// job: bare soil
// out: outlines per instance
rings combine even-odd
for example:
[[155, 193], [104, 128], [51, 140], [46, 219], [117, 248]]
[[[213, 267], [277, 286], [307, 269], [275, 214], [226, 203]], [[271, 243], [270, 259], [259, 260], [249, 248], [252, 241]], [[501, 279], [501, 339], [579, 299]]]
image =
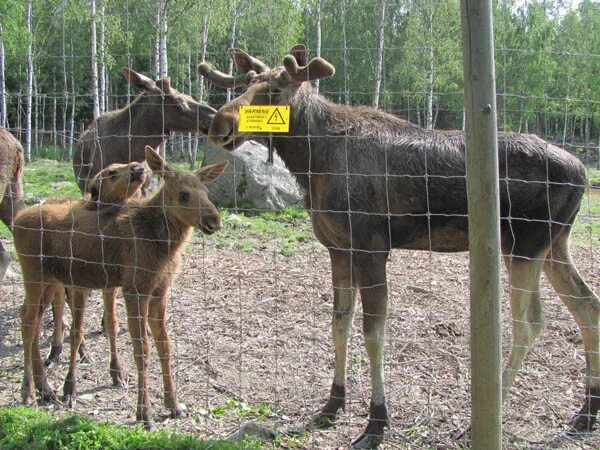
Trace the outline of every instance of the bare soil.
[[[332, 301], [328, 252], [309, 241], [293, 256], [283, 256], [270, 246], [245, 252], [216, 248], [216, 239], [196, 236], [187, 251], [182, 269], [170, 293], [169, 322], [179, 400], [187, 406], [188, 417], [175, 420], [160, 418], [164, 412], [159, 364], [155, 356], [151, 362], [149, 380], [158, 426], [196, 433], [200, 438], [224, 438], [245, 423], [258, 420], [283, 434], [277, 444], [285, 448], [344, 448], [365, 428], [370, 394], [369, 366], [363, 345], [359, 306], [350, 346], [347, 408], [333, 428], [297, 436], [285, 434], [303, 427], [326, 400], [333, 372], [333, 351], [330, 329]], [[388, 266], [390, 301], [386, 351], [386, 384], [391, 427], [387, 432], [383, 448], [461, 448], [466, 441], [456, 437], [469, 426], [470, 414], [469, 370], [468, 254], [446, 255], [424, 252], [394, 251]], [[566, 448], [600, 448], [600, 431], [585, 436], [568, 436], [568, 423], [583, 401], [585, 360], [580, 333], [565, 307], [544, 280], [542, 293], [547, 325], [518, 376], [504, 409], [504, 448], [519, 449]], [[128, 333], [124, 327], [119, 337], [121, 355], [128, 377], [127, 389], [112, 388], [108, 370], [108, 343], [100, 331], [101, 302], [99, 293], [94, 293], [86, 318], [86, 343], [94, 362], [80, 365], [79, 401], [73, 410], [96, 419], [131, 425], [135, 422], [136, 378]], [[18, 310], [23, 301], [23, 287], [17, 275], [0, 287], [0, 405], [19, 403], [22, 372], [22, 353]], [[599, 248], [575, 247], [573, 256], [584, 278], [600, 293]], [[503, 355], [508, 355], [511, 323], [507, 300], [508, 286], [504, 278]], [[50, 385], [60, 390], [67, 368], [67, 343], [61, 364], [49, 370]], [[49, 351], [50, 322], [48, 313], [42, 342], [44, 355]], [[120, 319], [125, 323], [125, 311], [120, 303]], [[43, 407], [59, 411], [55, 405]]]

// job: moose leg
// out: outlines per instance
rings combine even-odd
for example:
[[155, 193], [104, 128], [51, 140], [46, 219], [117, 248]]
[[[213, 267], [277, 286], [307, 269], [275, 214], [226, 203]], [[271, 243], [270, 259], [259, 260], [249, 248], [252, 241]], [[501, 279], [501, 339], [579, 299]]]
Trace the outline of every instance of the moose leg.
[[600, 338], [599, 334], [600, 320], [600, 300], [590, 287], [583, 281], [572, 261], [568, 247], [568, 233], [560, 236], [554, 242], [544, 268], [547, 276], [556, 291], [573, 316], [580, 329], [583, 338], [586, 362], [586, 392], [584, 405], [573, 420], [573, 428], [577, 431], [591, 431], [597, 419], [597, 414], [600, 407]]
[[55, 394], [48, 384], [45, 372], [45, 368], [42, 362], [39, 345], [39, 339], [41, 327], [41, 322], [46, 303], [45, 289], [48, 287], [38, 282], [24, 282], [25, 294], [25, 301], [20, 313], [21, 319], [21, 332], [23, 341], [24, 361], [24, 377], [21, 389], [22, 402], [28, 405], [35, 403], [35, 386], [41, 393], [42, 402], [48, 399], [56, 399]]
[[320, 428], [331, 426], [334, 422], [339, 409], [345, 410], [346, 402], [346, 375], [347, 347], [354, 315], [355, 303], [355, 290], [352, 271], [351, 256], [349, 251], [331, 249], [330, 254], [332, 269], [332, 277], [334, 296], [334, 301], [332, 319], [332, 331], [335, 350], [335, 370], [329, 399], [319, 413], [312, 421], [311, 425]]
[[131, 294], [123, 292], [124, 296], [128, 323], [128, 327], [132, 341], [133, 353], [138, 375], [138, 394], [136, 415], [136, 419], [142, 423], [146, 429], [151, 429], [155, 426], [152, 420], [152, 414], [148, 391], [147, 378], [146, 373], [150, 352], [147, 333], [148, 311], [148, 306], [149, 300], [147, 295], [139, 294]]
[[77, 356], [79, 352], [79, 348], [83, 341], [84, 333], [84, 316], [87, 305], [87, 301], [89, 296], [89, 290], [83, 289], [72, 289], [73, 295], [71, 309], [73, 319], [70, 334], [70, 351], [69, 370], [63, 388], [63, 398], [65, 403], [71, 408], [73, 407], [76, 399], [77, 369]]
[[[82, 290], [85, 291], [81, 293], [77, 292], [79, 290], [72, 287], [64, 288], [66, 302], [71, 310], [73, 319], [74, 319], [75, 311], [78, 307], [75, 303], [75, 299], [76, 295], [86, 295], [86, 304], [89, 297], [90, 291], [88, 290]], [[91, 358], [87, 353], [85, 345], [85, 336], [82, 334], [78, 352], [79, 354], [81, 364], [82, 363], [89, 363], [93, 360]]]
[[47, 288], [48, 295], [52, 295], [52, 299], [51, 303], [52, 309], [54, 330], [52, 337], [51, 351], [45, 362], [45, 366], [57, 365], [60, 360], [60, 356], [62, 352], [64, 337], [64, 329], [65, 325], [63, 320], [64, 314], [64, 302], [65, 304], [63, 289], [62, 285], [55, 285]]
[[0, 284], [1, 284], [5, 275], [7, 271], [11, 260], [9, 252], [6, 251], [2, 243], [0, 243]]
[[512, 342], [509, 360], [502, 374], [503, 392], [503, 401], [507, 398], [511, 386], [527, 354], [531, 348], [535, 339], [543, 329], [544, 321], [539, 289], [541, 273], [544, 261], [544, 254], [537, 258], [529, 259], [506, 256], [505, 262], [508, 269], [511, 289], [510, 294], [510, 299], [512, 319]]
[[177, 401], [175, 384], [172, 376], [172, 372], [170, 354], [171, 344], [167, 329], [166, 312], [167, 301], [166, 296], [166, 286], [155, 291], [149, 305], [149, 324], [157, 351], [161, 366], [164, 389], [164, 400], [166, 408], [171, 411], [171, 417], [175, 418], [184, 415], [181, 405]]
[[382, 442], [384, 427], [389, 426], [385, 395], [383, 360], [383, 353], [385, 338], [385, 327], [387, 316], [387, 306], [388, 300], [386, 270], [386, 265], [388, 253], [379, 253], [357, 252], [354, 256], [354, 273], [360, 291], [363, 310], [363, 330], [366, 350], [370, 360], [371, 368], [371, 386], [372, 390], [368, 424], [366, 429], [352, 444], [352, 448], [375, 448]]
[[119, 328], [119, 323], [116, 308], [116, 304], [117, 288], [103, 290], [103, 296], [105, 320], [105, 328], [108, 336], [110, 349], [110, 374], [114, 386], [121, 387], [125, 387], [123, 372], [120, 362], [117, 345], [117, 336]]

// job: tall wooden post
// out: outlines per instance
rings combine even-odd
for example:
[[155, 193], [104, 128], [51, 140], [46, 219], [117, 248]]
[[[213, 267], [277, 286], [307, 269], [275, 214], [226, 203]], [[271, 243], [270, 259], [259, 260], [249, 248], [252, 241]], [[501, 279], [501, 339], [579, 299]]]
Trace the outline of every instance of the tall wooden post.
[[471, 447], [475, 450], [501, 450], [501, 327], [500, 274], [499, 191], [497, 145], [495, 85], [492, 8], [492, 0], [461, 0], [466, 123], [467, 167], [467, 182], [469, 217], [471, 325], [471, 355], [472, 359], [471, 382], [472, 417], [471, 422]]

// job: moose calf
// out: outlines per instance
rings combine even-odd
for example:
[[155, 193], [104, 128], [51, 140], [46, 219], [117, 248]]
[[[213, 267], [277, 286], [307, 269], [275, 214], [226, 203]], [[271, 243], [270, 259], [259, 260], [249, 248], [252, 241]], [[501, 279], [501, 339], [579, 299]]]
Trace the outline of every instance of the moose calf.
[[[129, 200], [141, 197], [141, 188], [148, 176], [143, 164], [136, 162], [126, 164], [113, 163], [98, 173], [88, 184], [88, 192], [84, 200], [74, 201], [60, 198], [47, 200], [45, 204], [53, 204], [71, 202], [76, 205], [90, 209], [95, 209], [120, 205]], [[52, 340], [51, 352], [45, 362], [46, 366], [58, 363], [63, 346], [64, 330], [63, 316], [65, 295], [74, 319], [73, 299], [75, 295], [74, 288], [63, 289], [62, 284], [56, 284], [54, 294], [51, 293], [52, 287], [48, 286], [46, 291], [48, 295], [53, 295], [53, 309], [54, 329]], [[115, 386], [124, 386], [122, 371], [119, 360], [116, 339], [119, 325], [116, 313], [116, 300], [117, 288], [103, 290], [104, 309], [106, 315], [106, 327], [110, 345], [110, 372]], [[79, 354], [82, 360], [88, 359], [83, 340], [79, 348]], [[71, 359], [76, 358], [76, 352], [71, 352]], [[86, 291], [84, 295], [90, 295]]]
[[[133, 206], [127, 205], [91, 210], [71, 203], [34, 206], [21, 212], [15, 220], [14, 239], [23, 273], [25, 300], [21, 312], [21, 328], [24, 352], [24, 377], [21, 391], [23, 402], [30, 405], [35, 399], [34, 385], [40, 391], [42, 400], [57, 400], [48, 383], [40, 355], [39, 342], [41, 315], [50, 299], [45, 294], [46, 287], [57, 283], [87, 289], [102, 289], [122, 287], [138, 377], [137, 419], [150, 429], [153, 425], [146, 375], [149, 355], [147, 327], [150, 327], [161, 363], [165, 403], [173, 418], [182, 415], [182, 409], [177, 400], [170, 362], [170, 342], [166, 325], [167, 291], [180, 265], [182, 252], [194, 226], [211, 235], [223, 226], [217, 210], [208, 198], [208, 192], [204, 184], [213, 180], [221, 174], [228, 162], [204, 167], [195, 173], [179, 172], [168, 166], [152, 148], [146, 147], [145, 157], [151, 169], [162, 174], [164, 182], [153, 196]], [[75, 327], [72, 331], [73, 353], [82, 341], [82, 318], [87, 299], [87, 295], [74, 295]], [[71, 364], [63, 389], [64, 395], [68, 401], [76, 396], [76, 364]]]

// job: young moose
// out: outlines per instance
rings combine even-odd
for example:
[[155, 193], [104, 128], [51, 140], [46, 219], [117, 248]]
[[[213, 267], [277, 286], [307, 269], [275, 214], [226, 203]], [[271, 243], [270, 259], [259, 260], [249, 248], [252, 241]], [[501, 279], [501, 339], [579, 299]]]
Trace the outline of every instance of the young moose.
[[[76, 201], [60, 198], [47, 200], [45, 204], [51, 204], [71, 202], [73, 207], [82, 207], [93, 210], [105, 207], [112, 207], [123, 204], [127, 200], [141, 198], [141, 189], [148, 176], [143, 164], [136, 162], [125, 164], [113, 163], [102, 170], [87, 184], [88, 192], [85, 199]], [[45, 362], [46, 366], [59, 363], [63, 345], [64, 331], [63, 313], [66, 293], [66, 298], [74, 318], [73, 300], [75, 295], [74, 288], [68, 288], [65, 293], [63, 286], [60, 284], [55, 286], [54, 299], [52, 305], [54, 324], [54, 331], [52, 337], [51, 351]], [[116, 339], [119, 325], [116, 310], [116, 302], [117, 288], [103, 290], [104, 310], [106, 314], [106, 325], [110, 346], [110, 372], [113, 379], [113, 384], [117, 386], [124, 386], [122, 371], [119, 360]], [[79, 347], [79, 354], [82, 359], [88, 359], [82, 342]], [[51, 287], [47, 286], [47, 295], [51, 295]]]
[[[134, 100], [123, 108], [105, 113], [96, 119], [80, 137], [73, 159], [73, 167], [76, 179], [82, 193], [88, 192], [86, 186], [89, 180], [102, 169], [112, 163], [128, 163], [132, 161], [143, 162], [145, 158], [145, 146], [156, 148], [164, 141], [164, 137], [171, 131], [189, 132], [207, 134], [215, 110], [206, 104], [197, 102], [191, 97], [178, 91], [172, 87], [168, 78], [163, 78], [155, 81], [128, 68], [123, 68], [123, 74], [129, 83], [142, 91]], [[142, 192], [146, 193], [146, 185]]]
[[[204, 64], [199, 66], [200, 73], [221, 87], [248, 85], [244, 93], [221, 108], [213, 120], [208, 138], [227, 149], [233, 150], [247, 140], [261, 137], [238, 131], [239, 109], [241, 105], [290, 105], [290, 134], [269, 136], [276, 150], [305, 191], [305, 205], [310, 212], [315, 235], [330, 252], [334, 293], [333, 334], [335, 350], [335, 367], [330, 398], [314, 420], [315, 426], [328, 426], [345, 405], [346, 362], [348, 338], [355, 307], [355, 290], [361, 294], [366, 349], [371, 363], [372, 393], [368, 427], [354, 443], [355, 448], [373, 448], [381, 442], [388, 418], [384, 388], [383, 350], [387, 305], [386, 261], [392, 248], [453, 252], [468, 251], [467, 206], [465, 172], [465, 143], [463, 133], [426, 130], [392, 115], [369, 108], [335, 104], [317, 93], [308, 81], [334, 76], [335, 68], [321, 57], [307, 62], [307, 49], [297, 44], [283, 60], [283, 66], [272, 69], [237, 48], [229, 52], [242, 75], [233, 78]], [[587, 366], [587, 379], [584, 405], [574, 419], [575, 430], [590, 430], [594, 423], [600, 404], [600, 302], [598, 297], [580, 277], [569, 255], [569, 234], [579, 208], [586, 181], [584, 166], [569, 153], [532, 135], [499, 133], [499, 161], [501, 185], [501, 227], [502, 249], [510, 276], [513, 335], [511, 352], [503, 377], [503, 393], [505, 397], [534, 340], [544, 326], [539, 289], [541, 271], [545, 272], [552, 285], [579, 325], [584, 341]]]
[[[22, 175], [24, 166], [23, 149], [19, 141], [6, 129], [0, 127], [0, 219], [7, 227], [12, 228], [14, 218], [23, 205], [22, 197], [23, 193], [22, 188]], [[9, 254], [0, 241], [0, 282], [1, 284], [9, 265], [10, 259]]]
[[[166, 325], [166, 301], [167, 291], [180, 264], [183, 247], [195, 226], [211, 235], [222, 227], [220, 216], [208, 197], [208, 192], [204, 184], [220, 176], [228, 162], [205, 167], [196, 173], [183, 173], [170, 168], [151, 147], [146, 147], [146, 159], [151, 169], [162, 174], [165, 181], [153, 196], [134, 206], [125, 205], [94, 210], [75, 206], [71, 203], [34, 206], [23, 211], [16, 217], [14, 239], [22, 269], [25, 291], [25, 299], [21, 314], [21, 328], [24, 351], [24, 378], [21, 391], [23, 401], [28, 404], [35, 400], [34, 385], [40, 391], [42, 400], [57, 398], [48, 384], [39, 349], [40, 320], [45, 306], [51, 299], [45, 293], [46, 288], [59, 283], [80, 288], [74, 292], [84, 293], [86, 289], [101, 289], [122, 287], [138, 377], [137, 419], [149, 428], [153, 425], [146, 378], [149, 353], [147, 326], [151, 329], [161, 364], [164, 388], [164, 400], [173, 417], [181, 415], [183, 410], [177, 400], [170, 362], [170, 343]], [[76, 352], [82, 338], [82, 317], [88, 296], [75, 294], [74, 307], [76, 314], [71, 353]], [[76, 396], [76, 366], [73, 360], [63, 390], [68, 402]]]

